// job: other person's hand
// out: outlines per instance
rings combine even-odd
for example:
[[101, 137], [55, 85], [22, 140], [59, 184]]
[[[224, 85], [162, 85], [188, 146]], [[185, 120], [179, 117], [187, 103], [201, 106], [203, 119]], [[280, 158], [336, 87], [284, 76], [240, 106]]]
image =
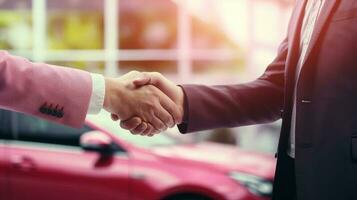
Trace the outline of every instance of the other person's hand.
[[[139, 77], [134, 80], [133, 83], [136, 87], [141, 87], [145, 88], [151, 85], [156, 87], [164, 93], [175, 103], [177, 107], [179, 112], [175, 119], [175, 124], [178, 124], [182, 122], [184, 111], [183, 105], [184, 103], [184, 95], [181, 87], [177, 86], [172, 82], [164, 77], [162, 74], [155, 72], [143, 72]], [[128, 129], [134, 134], [139, 134], [144, 135], [151, 136], [157, 133], [153, 128], [150, 123], [146, 123], [138, 117], [133, 117], [127, 120], [122, 120], [120, 124], [122, 128]]]
[[[152, 85], [148, 85], [144, 87], [138, 87], [138, 85], [148, 78], [142, 80], [142, 73], [134, 71], [126, 74], [118, 78], [105, 78], [106, 87], [104, 103], [104, 109], [111, 113], [113, 119], [126, 120], [135, 117], [135, 118], [126, 124], [133, 126], [132, 124], [136, 122], [136, 120], [140, 121], [140, 124], [129, 130], [136, 130], [135, 134], [141, 130], [148, 132], [152, 134], [165, 130], [169, 127], [174, 126], [177, 121], [180, 121], [181, 115], [181, 110], [172, 100], [156, 87]], [[137, 85], [134, 84], [136, 79], [141, 80]]]

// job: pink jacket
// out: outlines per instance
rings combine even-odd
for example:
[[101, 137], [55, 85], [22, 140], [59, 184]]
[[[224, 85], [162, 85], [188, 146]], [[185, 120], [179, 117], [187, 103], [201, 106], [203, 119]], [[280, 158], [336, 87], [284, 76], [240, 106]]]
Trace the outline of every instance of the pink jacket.
[[56, 66], [40, 63], [33, 63], [23, 58], [10, 55], [4, 51], [0, 51], [0, 108], [22, 112], [74, 127], [80, 127], [84, 120], [88, 109], [92, 88], [91, 75], [87, 72], [74, 69]]

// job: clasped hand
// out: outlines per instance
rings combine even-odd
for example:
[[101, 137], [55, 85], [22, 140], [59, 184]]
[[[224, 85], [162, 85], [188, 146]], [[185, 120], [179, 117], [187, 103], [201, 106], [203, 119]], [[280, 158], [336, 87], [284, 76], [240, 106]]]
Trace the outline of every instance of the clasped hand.
[[104, 109], [110, 112], [113, 120], [115, 121], [120, 120], [120, 126], [125, 129], [130, 130], [132, 134], [139, 134], [148, 136], [152, 136], [167, 129], [168, 128], [182, 122], [183, 114], [183, 101], [184, 97], [182, 89], [167, 79], [159, 73], [155, 72], [142, 72], [132, 71], [118, 78], [106, 78], [105, 81], [106, 86], [104, 104]]

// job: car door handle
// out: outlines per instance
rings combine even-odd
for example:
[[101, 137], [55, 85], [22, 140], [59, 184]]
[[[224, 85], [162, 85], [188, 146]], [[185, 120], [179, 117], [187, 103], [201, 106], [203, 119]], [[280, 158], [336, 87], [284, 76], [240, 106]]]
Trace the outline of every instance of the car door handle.
[[23, 171], [31, 171], [35, 169], [36, 168], [35, 165], [34, 161], [30, 158], [26, 156], [17, 156], [13, 158], [11, 162], [13, 167], [16, 169]]

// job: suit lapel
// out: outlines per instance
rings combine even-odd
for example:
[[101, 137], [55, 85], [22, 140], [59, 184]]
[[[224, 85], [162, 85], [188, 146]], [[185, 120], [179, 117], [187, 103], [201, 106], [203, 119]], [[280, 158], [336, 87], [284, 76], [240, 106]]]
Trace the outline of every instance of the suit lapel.
[[300, 46], [299, 44], [300, 42], [300, 36], [302, 23], [304, 15], [304, 10], [306, 6], [307, 0], [298, 0], [297, 2], [296, 9], [296, 13], [295, 11], [292, 17], [292, 21], [291, 22], [292, 26], [289, 32], [289, 37], [292, 36], [289, 40], [289, 47], [292, 47], [291, 50], [290, 55], [295, 55], [296, 51], [298, 51], [298, 49], [293, 47]]
[[284, 118], [283, 123], [282, 129], [282, 133], [279, 140], [279, 152], [286, 152], [288, 144], [290, 132], [289, 133], [291, 121], [292, 103], [293, 91], [295, 79], [296, 65], [299, 57], [300, 37], [302, 23], [304, 15], [304, 11], [306, 6], [307, 0], [297, 0], [296, 4], [291, 20], [288, 34], [289, 42], [289, 51], [287, 56], [286, 67], [287, 68], [285, 76], [285, 93], [284, 102], [285, 100], [284, 110], [285, 116], [289, 116], [288, 118]]
[[312, 51], [312, 50], [317, 43], [319, 38], [321, 34], [323, 29], [328, 21], [329, 17], [331, 14], [336, 5], [339, 0], [325, 0], [324, 6], [323, 7], [321, 11], [315, 26], [312, 36], [306, 55], [306, 57], [302, 66], [303, 67], [310, 55]]
[[296, 3], [296, 7], [291, 19], [292, 21], [290, 22], [291, 26], [289, 29], [288, 35], [289, 39], [289, 50], [287, 58], [287, 73], [288, 71], [287, 77], [289, 81], [294, 82], [294, 77], [292, 80], [293, 75], [296, 70], [296, 64], [298, 60], [299, 56], [301, 28], [304, 16], [304, 11], [306, 6], [307, 0], [298, 0]]
[[[289, 39], [289, 50], [287, 58], [287, 65], [286, 63], [287, 71], [286, 78], [287, 82], [286, 86], [287, 91], [290, 91], [292, 85], [294, 85], [295, 78], [296, 66], [299, 57], [300, 41], [301, 29], [303, 21], [305, 8], [306, 6], [307, 0], [298, 0], [296, 4], [296, 9], [293, 14], [292, 16], [291, 27], [290, 27], [288, 35]], [[286, 92], [286, 98], [287, 98], [291, 95]]]

